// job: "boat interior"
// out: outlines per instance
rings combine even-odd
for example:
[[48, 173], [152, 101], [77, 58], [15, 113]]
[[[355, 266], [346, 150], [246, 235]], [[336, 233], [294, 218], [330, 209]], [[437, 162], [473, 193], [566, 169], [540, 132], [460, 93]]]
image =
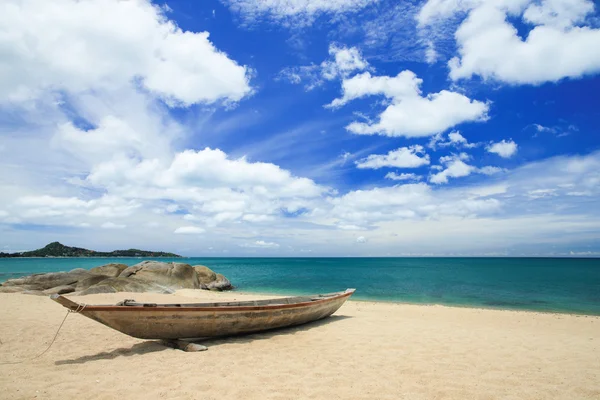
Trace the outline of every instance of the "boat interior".
[[324, 294], [290, 297], [271, 299], [250, 301], [228, 302], [198, 303], [179, 303], [171, 304], [149, 303], [141, 303], [131, 299], [127, 299], [116, 304], [116, 306], [149, 307], [179, 307], [183, 308], [188, 307], [233, 307], [254, 306], [277, 305], [282, 305], [303, 303], [321, 300], [334, 297], [345, 294], [350, 292], [354, 292], [354, 289], [347, 289], [346, 291]]

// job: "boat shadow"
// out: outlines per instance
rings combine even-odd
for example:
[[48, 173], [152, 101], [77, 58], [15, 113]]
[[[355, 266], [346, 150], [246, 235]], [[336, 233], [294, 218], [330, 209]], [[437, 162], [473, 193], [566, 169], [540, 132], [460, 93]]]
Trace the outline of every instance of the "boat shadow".
[[[266, 340], [275, 336], [286, 335], [291, 335], [350, 318], [350, 316], [342, 315], [335, 315], [323, 319], [296, 326], [274, 329], [266, 331], [249, 334], [243, 334], [232, 336], [228, 336], [213, 338], [200, 338], [188, 341], [194, 343], [198, 343], [210, 347], [216, 347], [223, 345], [235, 343], [239, 344], [248, 343], [259, 340]], [[74, 359], [59, 360], [55, 361], [55, 365], [70, 365], [83, 364], [89, 362], [114, 359], [122, 356], [126, 357], [136, 355], [141, 355], [163, 351], [172, 349], [158, 341], [150, 340], [135, 344], [129, 348], [122, 347], [108, 352], [103, 352], [91, 355], [82, 356]]]
[[108, 360], [123, 356], [127, 357], [135, 355], [142, 355], [166, 350], [169, 349], [157, 341], [147, 341], [135, 344], [129, 348], [122, 347], [122, 348], [115, 349], [109, 352], [103, 352], [91, 355], [82, 356], [74, 359], [59, 360], [55, 361], [55, 365], [64, 365], [83, 364], [89, 362], [103, 360]]
[[293, 335], [299, 332], [307, 331], [315, 328], [344, 320], [352, 317], [344, 315], [334, 315], [323, 319], [296, 326], [273, 329], [256, 333], [210, 338], [200, 338], [189, 341], [191, 342], [201, 344], [210, 348], [233, 343], [238, 344], [248, 343], [260, 340], [267, 340], [276, 336], [289, 335]]

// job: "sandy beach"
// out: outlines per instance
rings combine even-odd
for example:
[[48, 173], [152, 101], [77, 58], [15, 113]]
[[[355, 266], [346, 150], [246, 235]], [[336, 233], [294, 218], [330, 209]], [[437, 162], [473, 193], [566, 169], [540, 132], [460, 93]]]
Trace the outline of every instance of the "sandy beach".
[[[332, 317], [309, 325], [247, 336], [203, 341], [209, 351], [189, 353], [164, 347], [156, 342], [134, 339], [79, 315], [69, 315], [54, 345], [40, 358], [18, 364], [5, 364], [34, 356], [48, 345], [66, 313], [65, 309], [45, 297], [15, 294], [0, 294], [0, 387], [3, 399], [151, 399], [155, 398], [202, 399], [561, 399], [600, 399], [600, 317], [353, 301], [348, 302]], [[266, 297], [252, 294], [182, 290], [173, 295], [125, 293], [74, 298], [87, 303], [114, 303], [126, 298], [157, 302], [195, 302], [201, 299], [243, 300]]]

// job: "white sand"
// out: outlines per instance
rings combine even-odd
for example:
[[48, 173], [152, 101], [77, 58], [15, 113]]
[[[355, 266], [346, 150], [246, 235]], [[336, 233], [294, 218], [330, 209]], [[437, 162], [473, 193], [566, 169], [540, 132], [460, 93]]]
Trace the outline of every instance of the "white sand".
[[[600, 318], [596, 317], [381, 303], [348, 302], [332, 317], [321, 322], [271, 333], [207, 341], [208, 352], [192, 353], [166, 348], [155, 342], [131, 338], [80, 315], [70, 315], [53, 347], [42, 358], [15, 365], [0, 365], [0, 399], [145, 399], [168, 398], [195, 399], [487, 399], [600, 399]], [[0, 293], [0, 362], [19, 360], [35, 355], [47, 346], [66, 312], [64, 308], [45, 297]], [[248, 299], [262, 296], [234, 293], [216, 293], [187, 290], [174, 295], [139, 294], [95, 295], [79, 298], [83, 302], [112, 304], [127, 297], [140, 301], [169, 302], [199, 301], [193, 296], [204, 299]]]

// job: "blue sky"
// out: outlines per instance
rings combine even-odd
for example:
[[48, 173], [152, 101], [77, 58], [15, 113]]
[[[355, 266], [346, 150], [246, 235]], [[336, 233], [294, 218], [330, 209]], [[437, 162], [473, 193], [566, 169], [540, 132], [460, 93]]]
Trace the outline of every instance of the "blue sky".
[[148, 2], [8, 0], [0, 17], [0, 252], [36, 249], [51, 241], [100, 250], [135, 247], [202, 256], [414, 256], [421, 255], [600, 256], [600, 10], [589, 0], [432, 0], [397, 2], [382, 0], [245, 0]]

